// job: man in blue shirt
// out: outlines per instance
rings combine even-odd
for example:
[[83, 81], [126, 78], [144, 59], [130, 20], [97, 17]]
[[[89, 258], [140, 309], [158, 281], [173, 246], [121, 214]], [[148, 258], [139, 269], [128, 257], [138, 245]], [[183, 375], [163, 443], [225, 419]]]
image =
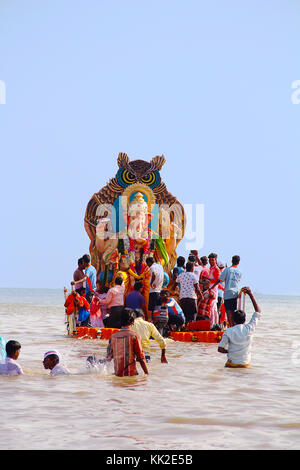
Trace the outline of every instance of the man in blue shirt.
[[145, 300], [142, 294], [143, 284], [142, 282], [138, 281], [134, 283], [134, 290], [126, 295], [125, 300], [125, 307], [129, 308], [133, 310], [142, 310], [147, 321], [147, 312], [145, 304]]
[[242, 277], [242, 273], [238, 270], [238, 266], [240, 262], [240, 256], [236, 255], [232, 257], [232, 265], [224, 269], [221, 273], [218, 280], [214, 284], [210, 289], [219, 283], [225, 281], [224, 292], [224, 304], [227, 316], [227, 318], [230, 327], [233, 326], [233, 313], [237, 308], [237, 302], [239, 291], [239, 283]]
[[85, 254], [82, 258], [84, 265], [86, 280], [86, 296], [85, 296], [88, 302], [91, 303], [93, 295], [96, 290], [97, 273], [95, 267], [90, 264], [91, 259], [89, 255]]

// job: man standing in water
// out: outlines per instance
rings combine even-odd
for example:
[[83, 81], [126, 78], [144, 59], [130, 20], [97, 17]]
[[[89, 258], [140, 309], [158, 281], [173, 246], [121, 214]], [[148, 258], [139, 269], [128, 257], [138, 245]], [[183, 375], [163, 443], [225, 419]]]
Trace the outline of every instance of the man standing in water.
[[93, 295], [96, 290], [97, 273], [95, 267], [91, 264], [91, 260], [90, 255], [86, 254], [81, 258], [82, 265], [81, 263], [82, 267], [85, 271], [84, 275], [82, 279], [78, 279], [71, 282], [71, 285], [79, 285], [86, 281], [85, 293], [85, 297], [88, 302], [91, 303]]
[[233, 318], [233, 313], [237, 308], [237, 300], [239, 292], [239, 283], [242, 277], [242, 273], [238, 270], [238, 266], [240, 262], [240, 258], [237, 254], [232, 257], [232, 264], [230, 267], [226, 267], [221, 273], [219, 277], [210, 289], [214, 289], [215, 286], [221, 282], [225, 281], [224, 290], [224, 304], [226, 312], [228, 322], [230, 327], [234, 325]]
[[233, 314], [233, 321], [234, 325], [226, 330], [223, 335], [218, 347], [218, 352], [227, 354], [228, 359], [224, 367], [239, 368], [250, 367], [251, 355], [251, 347], [253, 334], [257, 325], [257, 322], [261, 315], [261, 310], [250, 288], [245, 286], [242, 290], [245, 294], [248, 294], [252, 302], [255, 311], [252, 316], [251, 320], [245, 325], [246, 317], [245, 311], [239, 310], [235, 310]]
[[[76, 292], [80, 295], [83, 295], [85, 291], [84, 281], [81, 280], [84, 278], [84, 266], [85, 266], [82, 258], [81, 258], [79, 259], [78, 260], [78, 266], [73, 275], [73, 281], [76, 282]], [[77, 282], [78, 280], [79, 282], [78, 284]]]
[[128, 376], [139, 375], [136, 366], [136, 360], [140, 362], [142, 368], [145, 374], [149, 374], [144, 353], [142, 347], [140, 334], [132, 330], [132, 326], [135, 320], [135, 316], [134, 311], [128, 308], [124, 308], [121, 314], [121, 329], [111, 336], [107, 350], [107, 360], [114, 360], [115, 376]]

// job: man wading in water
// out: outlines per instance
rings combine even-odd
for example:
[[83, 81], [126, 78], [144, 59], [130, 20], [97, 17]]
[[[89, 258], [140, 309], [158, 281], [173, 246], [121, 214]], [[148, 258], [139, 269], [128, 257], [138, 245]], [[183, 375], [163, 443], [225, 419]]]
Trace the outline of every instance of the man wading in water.
[[144, 353], [142, 347], [140, 334], [131, 329], [135, 319], [135, 313], [130, 308], [124, 308], [121, 314], [121, 329], [111, 336], [107, 350], [107, 359], [109, 360], [114, 359], [115, 376], [128, 376], [139, 375], [136, 366], [136, 361], [139, 361], [142, 368], [145, 374], [149, 374]]
[[246, 294], [248, 294], [251, 300], [255, 311], [252, 316], [251, 320], [245, 325], [246, 317], [245, 311], [239, 310], [235, 310], [233, 314], [233, 321], [234, 325], [226, 330], [224, 332], [218, 348], [218, 352], [227, 354], [228, 359], [224, 367], [230, 367], [234, 368], [239, 367], [245, 368], [250, 366], [251, 356], [251, 347], [253, 335], [259, 318], [261, 317], [261, 310], [249, 287], [245, 287], [241, 290]]

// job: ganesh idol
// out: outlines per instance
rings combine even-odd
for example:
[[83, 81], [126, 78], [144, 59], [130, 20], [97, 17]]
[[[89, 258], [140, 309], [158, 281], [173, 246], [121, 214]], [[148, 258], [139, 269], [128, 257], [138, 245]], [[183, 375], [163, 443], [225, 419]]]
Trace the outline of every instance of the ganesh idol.
[[149, 269], [146, 262], [148, 257], [153, 257], [155, 260], [163, 265], [167, 265], [169, 260], [168, 253], [164, 242], [157, 232], [150, 228], [150, 224], [153, 218], [152, 211], [155, 205], [155, 199], [148, 187], [144, 187], [141, 185], [132, 185], [129, 191], [125, 191], [121, 197], [121, 203], [124, 210], [123, 214], [125, 225], [125, 229], [121, 231], [114, 236], [113, 234], [108, 238], [106, 234], [107, 223], [107, 219], [99, 221], [96, 228], [96, 235], [97, 239], [96, 244], [98, 251], [102, 252], [103, 268], [104, 268], [99, 278], [104, 282], [112, 283], [117, 275], [121, 275], [125, 284], [125, 295], [133, 289], [134, 283], [138, 280], [143, 282], [146, 305], [149, 296], [150, 278]]

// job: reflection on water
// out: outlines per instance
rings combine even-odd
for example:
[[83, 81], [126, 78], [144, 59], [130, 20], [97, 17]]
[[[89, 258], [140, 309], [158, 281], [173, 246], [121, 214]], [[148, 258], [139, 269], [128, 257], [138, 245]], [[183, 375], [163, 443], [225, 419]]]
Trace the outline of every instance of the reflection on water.
[[[65, 336], [65, 323], [62, 292], [47, 290], [12, 290], [0, 289], [0, 336], [21, 341], [22, 348], [19, 360], [26, 374], [20, 377], [0, 377], [2, 431], [0, 435], [0, 449], [7, 449], [191, 449], [295, 449], [299, 447], [300, 429], [299, 396], [300, 340], [298, 336], [300, 299], [284, 297], [259, 297], [264, 312], [253, 342], [251, 369], [224, 369], [226, 357], [217, 352], [217, 345], [202, 343], [178, 343], [167, 339], [167, 352], [168, 364], [160, 364], [160, 347], [153, 341], [152, 359], [149, 365], [150, 376], [140, 375], [136, 377], [120, 378], [112, 375], [112, 365], [101, 365], [96, 369], [87, 369], [86, 356], [94, 354], [99, 358], [105, 357], [107, 341], [73, 339]], [[58, 349], [63, 357], [63, 362], [71, 371], [73, 375], [52, 377], [42, 366], [43, 353], [50, 348]], [[247, 304], [248, 317], [252, 312], [251, 306]]]

